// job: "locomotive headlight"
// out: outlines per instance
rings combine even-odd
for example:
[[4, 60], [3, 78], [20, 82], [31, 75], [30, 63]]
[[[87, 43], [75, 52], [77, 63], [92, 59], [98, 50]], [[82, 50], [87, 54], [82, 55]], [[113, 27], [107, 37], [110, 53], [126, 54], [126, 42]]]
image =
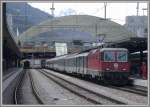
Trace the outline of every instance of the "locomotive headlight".
[[106, 70], [111, 70], [108, 68], [106, 68]]
[[121, 69], [125, 71], [127, 69]]

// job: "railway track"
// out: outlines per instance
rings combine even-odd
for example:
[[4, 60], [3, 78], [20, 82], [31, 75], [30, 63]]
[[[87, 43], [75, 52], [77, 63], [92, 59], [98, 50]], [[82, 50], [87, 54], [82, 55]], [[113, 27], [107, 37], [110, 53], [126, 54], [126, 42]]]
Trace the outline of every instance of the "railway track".
[[[98, 81], [94, 81], [88, 80], [87, 79], [85, 80], [99, 85], [100, 85], [111, 88], [114, 88], [115, 89], [124, 91], [136, 94], [143, 96], [147, 96], [148, 94], [147, 89], [142, 89], [143, 87], [138, 88], [140, 87], [137, 88], [136, 86], [124, 86], [120, 87], [116, 86], [108, 86], [102, 83], [96, 82]], [[80, 78], [82, 77], [72, 76], [83, 80], [84, 80], [86, 79]], [[60, 73], [59, 71], [58, 73]], [[69, 76], [71, 76], [70, 74]], [[62, 74], [63, 74], [63, 73], [62, 72]], [[67, 75], [67, 74], [66, 73], [66, 75]]]
[[103, 105], [104, 103], [104, 105], [108, 104], [106, 105], [111, 104], [121, 104], [125, 105], [127, 103], [114, 99], [111, 98], [95, 92], [80, 86], [75, 84], [71, 82], [69, 82], [69, 80], [64, 79], [58, 76], [52, 74], [52, 73], [44, 71], [45, 70], [38, 70], [44, 75], [58, 84], [64, 88], [65, 88], [70, 91], [81, 97], [82, 97], [88, 100], [88, 101], [93, 103], [94, 104], [98, 104]]
[[140, 86], [136, 86], [136, 85], [132, 87], [129, 88], [133, 88], [131, 89], [142, 91], [148, 93], [148, 91], [147, 87]]
[[120, 90], [129, 92], [140, 95], [145, 96], [147, 96], [147, 91], [146, 90], [138, 89], [132, 86], [121, 87], [111, 86], [109, 87]]
[[7, 80], [8, 78], [12, 76], [15, 72], [12, 72], [8, 74], [4, 77], [3, 76], [3, 81]]
[[[24, 74], [19, 78], [21, 78], [16, 87], [14, 94], [14, 103], [17, 104], [21, 104], [21, 97], [20, 99], [21, 93], [20, 94], [21, 89], [22, 81], [25, 74]], [[27, 73], [28, 73], [31, 83], [31, 85], [32, 91], [39, 104], [44, 104], [43, 100], [41, 99], [37, 91], [36, 90], [34, 82], [32, 77], [31, 74], [26, 71], [24, 72]]]
[[33, 93], [39, 103], [40, 104], [44, 104], [44, 102], [38, 93], [35, 86], [31, 73], [29, 73], [29, 77], [31, 82], [31, 86], [33, 91]]
[[17, 83], [14, 93], [14, 104], [20, 104], [20, 89], [21, 91], [20, 86], [21, 88], [23, 78], [26, 72], [25, 70], [23, 73], [24, 74], [20, 74], [18, 83]]

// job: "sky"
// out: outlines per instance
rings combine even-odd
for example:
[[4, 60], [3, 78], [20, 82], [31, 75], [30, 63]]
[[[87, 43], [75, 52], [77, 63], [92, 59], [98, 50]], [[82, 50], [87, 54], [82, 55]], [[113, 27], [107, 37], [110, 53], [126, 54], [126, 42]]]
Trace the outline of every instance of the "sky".
[[[58, 2], [54, 2], [54, 6], [55, 10], [54, 11], [55, 17], [57, 17], [69, 15], [90, 15], [104, 18], [104, 3], [97, 2], [91, 3], [93, 2], [87, 3], [89, 2], [81, 3], [75, 3], [61, 2], [63, 3]], [[106, 18], [110, 18], [111, 20], [116, 22], [122, 25], [125, 24], [125, 17], [128, 16], [136, 15], [137, 13], [137, 11], [136, 6], [137, 8], [137, 4], [136, 2], [132, 2], [128, 3], [127, 2], [121, 3], [113, 2], [115, 3], [109, 2], [107, 3], [106, 12]], [[51, 12], [50, 8], [52, 7], [52, 3], [50, 2], [37, 2], [39, 3], [34, 2], [34, 3], [31, 2], [27, 4], [32, 5], [30, 6], [34, 7], [46, 12], [46, 13], [51, 14]], [[141, 2], [143, 3], [139, 3], [139, 14], [140, 16], [143, 15], [143, 8], [147, 8], [147, 3]], [[147, 11], [146, 12], [145, 10], [144, 15], [147, 15]]]

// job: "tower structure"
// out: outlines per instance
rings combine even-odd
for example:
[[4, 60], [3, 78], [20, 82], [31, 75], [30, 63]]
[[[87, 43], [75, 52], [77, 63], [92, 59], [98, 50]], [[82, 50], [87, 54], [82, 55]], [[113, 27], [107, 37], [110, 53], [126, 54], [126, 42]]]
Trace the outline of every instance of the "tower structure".
[[139, 14], [139, 2], [137, 2], [137, 8], [136, 6], [137, 12], [137, 17]]
[[51, 13], [54, 18], [54, 10], [55, 10], [54, 6], [54, 2], [52, 2], [52, 7], [49, 9], [51, 9]]
[[107, 4], [108, 3], [104, 2], [104, 17], [106, 20], [106, 8]]

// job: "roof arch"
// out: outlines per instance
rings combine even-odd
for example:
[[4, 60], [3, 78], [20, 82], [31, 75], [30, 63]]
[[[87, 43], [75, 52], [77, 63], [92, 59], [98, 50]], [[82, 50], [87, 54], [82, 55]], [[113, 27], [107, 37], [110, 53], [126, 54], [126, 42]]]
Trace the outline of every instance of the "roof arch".
[[97, 36], [102, 37], [103, 35], [104, 39], [104, 42], [114, 42], [126, 40], [132, 37], [133, 37], [137, 36], [133, 34], [127, 30], [122, 26], [112, 21], [104, 19], [99, 17], [86, 15], [72, 15], [68, 16], [65, 16], [52, 19], [47, 20], [43, 22], [38, 25], [34, 26], [19, 36], [19, 38], [21, 41], [25, 41], [27, 37], [28, 38], [35, 37], [37, 35], [44, 32], [52, 31], [58, 29], [70, 29], [77, 30], [81, 31], [88, 32], [93, 36]]

